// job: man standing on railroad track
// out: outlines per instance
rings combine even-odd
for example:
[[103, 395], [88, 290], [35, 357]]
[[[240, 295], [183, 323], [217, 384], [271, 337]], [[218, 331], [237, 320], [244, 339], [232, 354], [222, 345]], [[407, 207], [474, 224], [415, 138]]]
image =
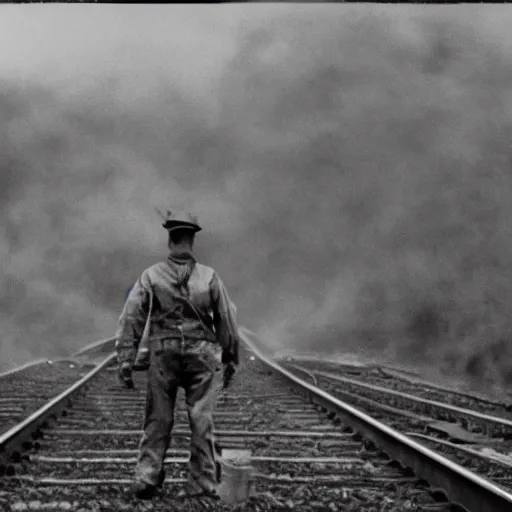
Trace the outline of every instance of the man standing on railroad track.
[[216, 497], [218, 478], [212, 414], [221, 371], [221, 362], [224, 366], [224, 376], [229, 381], [238, 362], [238, 330], [236, 324], [234, 307], [220, 278], [213, 269], [197, 262], [193, 253], [194, 235], [201, 230], [196, 218], [188, 213], [167, 212], [163, 225], [168, 231], [169, 254], [166, 260], [150, 267], [143, 272], [130, 292], [119, 320], [119, 328], [116, 336], [120, 379], [125, 386], [133, 388], [132, 371], [139, 344], [149, 317], [147, 338], [150, 355], [149, 360], [147, 395], [144, 427], [135, 474], [134, 492], [138, 498], [151, 499], [162, 487], [165, 476], [163, 463], [170, 441], [174, 418], [174, 411], [178, 387], [184, 387], [191, 432], [189, 485], [191, 495]]

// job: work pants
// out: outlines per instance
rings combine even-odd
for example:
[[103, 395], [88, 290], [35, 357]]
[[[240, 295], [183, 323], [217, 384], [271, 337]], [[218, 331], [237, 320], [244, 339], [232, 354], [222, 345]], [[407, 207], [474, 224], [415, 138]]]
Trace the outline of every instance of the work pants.
[[166, 452], [169, 446], [174, 420], [174, 412], [177, 393], [179, 386], [184, 388], [191, 433], [189, 471], [189, 484], [193, 492], [214, 490], [217, 484], [213, 413], [217, 391], [220, 385], [221, 375], [220, 353], [217, 345], [204, 341], [165, 340], [151, 342], [150, 365], [148, 372], [148, 380], [144, 430], [139, 449], [139, 455], [136, 470], [136, 479], [150, 485], [158, 485]]

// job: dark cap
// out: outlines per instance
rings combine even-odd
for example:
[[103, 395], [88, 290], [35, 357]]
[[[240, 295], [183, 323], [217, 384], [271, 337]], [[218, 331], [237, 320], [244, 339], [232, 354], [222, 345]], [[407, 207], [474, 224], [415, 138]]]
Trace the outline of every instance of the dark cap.
[[198, 224], [198, 218], [187, 212], [172, 212], [167, 209], [167, 214], [164, 219], [163, 227], [169, 231], [172, 231], [178, 229], [189, 229], [197, 232], [202, 229]]

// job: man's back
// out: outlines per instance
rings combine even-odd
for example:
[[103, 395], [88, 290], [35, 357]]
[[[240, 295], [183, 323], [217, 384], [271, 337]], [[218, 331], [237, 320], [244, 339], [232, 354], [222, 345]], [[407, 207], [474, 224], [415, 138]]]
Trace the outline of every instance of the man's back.
[[[131, 357], [137, 339], [141, 338], [146, 323], [149, 318], [148, 346], [154, 340], [171, 339], [204, 340], [211, 342], [218, 342], [223, 349], [231, 350], [236, 361], [238, 338], [235, 316], [235, 311], [224, 286], [217, 274], [211, 267], [198, 263], [193, 258], [176, 259], [171, 254], [167, 260], [155, 264], [145, 270], [135, 284], [128, 297], [120, 319], [120, 328], [118, 332], [118, 352], [127, 351], [126, 357]], [[125, 360], [121, 354], [120, 359]]]
[[168, 260], [152, 266], [143, 273], [142, 282], [150, 294], [152, 305], [150, 312], [150, 327], [148, 339], [177, 338], [184, 336], [188, 339], [205, 339], [209, 341], [216, 341], [215, 335], [213, 331], [212, 302], [212, 288], [215, 272], [209, 267], [196, 263], [190, 269], [188, 264], [179, 264]]

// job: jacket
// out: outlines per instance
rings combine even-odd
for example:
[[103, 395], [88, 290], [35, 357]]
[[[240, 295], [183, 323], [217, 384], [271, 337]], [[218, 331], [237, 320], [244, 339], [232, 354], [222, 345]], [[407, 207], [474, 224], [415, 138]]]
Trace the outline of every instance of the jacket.
[[166, 261], [158, 263], [146, 269], [138, 279], [129, 294], [119, 320], [119, 325], [116, 335], [116, 344], [119, 364], [128, 363], [133, 365], [146, 323], [149, 319], [148, 345], [157, 340], [167, 339], [192, 340], [206, 340], [220, 345], [223, 350], [223, 360], [227, 355], [229, 360], [238, 365], [238, 330], [236, 324], [236, 311], [220, 278], [212, 268], [198, 263], [193, 258], [178, 260], [170, 255]]

